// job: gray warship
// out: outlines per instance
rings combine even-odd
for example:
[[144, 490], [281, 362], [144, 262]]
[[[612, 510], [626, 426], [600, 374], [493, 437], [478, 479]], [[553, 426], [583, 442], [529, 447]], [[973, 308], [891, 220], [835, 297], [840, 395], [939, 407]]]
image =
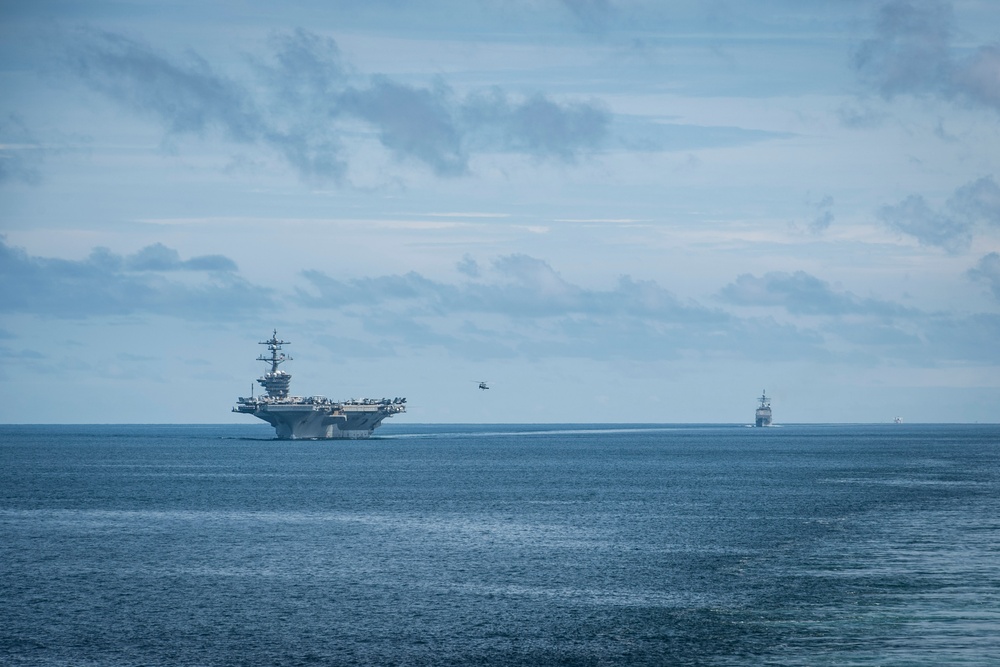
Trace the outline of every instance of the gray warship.
[[281, 352], [283, 346], [291, 343], [278, 339], [275, 329], [272, 338], [259, 344], [267, 346], [270, 356], [261, 355], [256, 359], [270, 364], [270, 370], [256, 380], [267, 392], [262, 396], [239, 397], [233, 412], [250, 414], [274, 426], [278, 439], [367, 439], [386, 417], [405, 412], [406, 398], [358, 399], [336, 402], [322, 396], [300, 397], [289, 395], [291, 375], [277, 367], [281, 364], [292, 359]]
[[766, 396], [766, 391], [757, 399], [759, 402], [759, 406], [756, 410], [755, 417], [755, 427], [764, 427], [771, 426], [772, 422], [772, 413], [770, 405], [770, 398]]

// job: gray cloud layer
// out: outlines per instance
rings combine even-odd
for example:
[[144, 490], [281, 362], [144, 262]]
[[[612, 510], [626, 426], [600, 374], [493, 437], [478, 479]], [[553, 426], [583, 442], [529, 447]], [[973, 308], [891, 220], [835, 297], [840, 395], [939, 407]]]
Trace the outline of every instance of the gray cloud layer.
[[565, 280], [547, 262], [525, 255], [511, 255], [498, 258], [488, 267], [480, 267], [467, 257], [458, 269], [474, 279], [458, 284], [437, 283], [415, 273], [340, 281], [316, 270], [303, 273], [310, 286], [297, 294], [301, 304], [314, 308], [349, 310], [364, 307], [367, 329], [373, 334], [405, 345], [438, 346], [479, 356], [574, 357], [647, 360], [706, 355], [728, 358], [767, 358], [778, 350], [756, 344], [762, 337], [782, 342], [780, 354], [787, 359], [822, 354], [820, 336], [767, 318], [743, 320], [693, 302], [683, 302], [654, 281], [639, 281], [623, 275], [610, 290], [588, 290]]
[[[719, 296], [724, 302], [746, 307], [778, 307], [793, 315], [806, 315], [821, 318], [822, 324], [818, 325], [831, 347], [839, 348], [845, 345], [854, 352], [846, 353], [848, 358], [860, 358], [868, 363], [901, 362], [921, 366], [953, 361], [1000, 363], [1000, 316], [993, 314], [958, 315], [945, 313], [929, 313], [881, 300], [859, 297], [849, 292], [837, 291], [830, 284], [804, 272], [789, 273], [774, 272], [758, 277], [746, 273], [720, 291]], [[985, 258], [981, 265], [983, 274], [975, 273], [971, 277], [988, 280], [996, 268]]]
[[[0, 291], [0, 312], [19, 313], [65, 318], [83, 318], [112, 315], [157, 314], [196, 320], [212, 320], [257, 312], [271, 305], [271, 293], [267, 290], [251, 286], [233, 273], [237, 267], [229, 258], [213, 255], [181, 260], [177, 252], [160, 244], [149, 246], [132, 255], [122, 256], [103, 248], [95, 248], [86, 259], [79, 261], [35, 257], [0, 240], [0, 277], [5, 285], [17, 287]], [[193, 286], [187, 281], [168, 280], [167, 275], [173, 272], [200, 272], [204, 274]]]
[[338, 281], [318, 271], [307, 271], [303, 274], [313, 289], [298, 293], [303, 304], [320, 307], [390, 301], [407, 302], [422, 312], [478, 312], [498, 314], [516, 318], [560, 317], [580, 315], [642, 317], [667, 323], [696, 322], [711, 325], [721, 325], [730, 322], [729, 316], [722, 312], [680, 302], [673, 294], [651, 281], [636, 281], [627, 276], [620, 277], [615, 288], [607, 291], [587, 290], [567, 282], [547, 262], [525, 255], [502, 256], [493, 262], [491, 272], [494, 282], [473, 281], [457, 286], [430, 281], [416, 273], [346, 281]]
[[854, 65], [866, 82], [887, 98], [900, 94], [921, 94], [960, 99], [1000, 111], [1000, 42], [981, 46], [962, 57], [956, 55], [953, 43], [951, 4], [940, 0], [892, 0], [881, 5], [874, 37], [864, 42], [855, 54]]
[[[126, 257], [98, 247], [81, 261], [35, 257], [0, 241], [0, 280], [18, 287], [0, 293], [0, 312], [64, 318], [159, 315], [196, 321], [249, 320], [299, 307], [344, 321], [354, 320], [369, 334], [366, 340], [352, 342], [388, 353], [437, 346], [454, 355], [478, 358], [577, 358], [643, 361], [679, 358], [778, 361], [827, 359], [843, 362], [928, 364], [949, 361], [1000, 363], [1000, 316], [989, 314], [960, 315], [924, 312], [879, 299], [858, 297], [804, 272], [740, 276], [717, 295], [722, 303], [747, 308], [778, 308], [801, 320], [783, 324], [767, 313], [750, 317], [680, 299], [657, 282], [622, 276], [609, 289], [589, 289], [566, 280], [545, 261], [525, 255], [502, 256], [483, 267], [469, 257], [458, 267], [463, 278], [455, 283], [438, 282], [414, 272], [343, 280], [315, 270], [303, 271], [304, 284], [287, 296], [240, 279], [232, 261], [216, 254], [182, 259], [176, 251], [158, 243]], [[1000, 298], [1000, 258], [993, 252], [968, 273], [971, 279], [984, 282]]]
[[[923, 365], [949, 359], [993, 363], [1000, 362], [1000, 348], [985, 342], [1000, 335], [1000, 315], [928, 313], [880, 299], [860, 297], [803, 272], [740, 276], [718, 294], [723, 303], [737, 306], [779, 308], [793, 316], [812, 318], [798, 324], [781, 324], [768, 315], [744, 317], [693, 302], [683, 302], [659, 284], [623, 276], [610, 290], [587, 289], [566, 281], [546, 262], [520, 254], [497, 258], [490, 267], [482, 267], [468, 257], [457, 268], [470, 279], [458, 284], [439, 283], [415, 273], [340, 281], [316, 270], [303, 273], [309, 285], [297, 293], [300, 303], [312, 308], [364, 313], [367, 330], [376, 338], [392, 340], [394, 345], [439, 346], [477, 356], [575, 357], [647, 360], [683, 357], [787, 361], [801, 358]], [[994, 275], [992, 261], [983, 261], [983, 276]]]
[[606, 142], [611, 114], [593, 102], [560, 103], [538, 93], [520, 100], [497, 88], [460, 98], [442, 80], [424, 88], [408, 85], [383, 76], [357, 77], [343, 60], [335, 41], [300, 30], [276, 37], [271, 56], [252, 60], [259, 81], [243, 82], [221, 75], [196, 53], [174, 60], [133, 39], [107, 32], [82, 32], [69, 52], [70, 71], [83, 82], [112, 99], [159, 120], [170, 134], [215, 132], [235, 143], [264, 145], [279, 153], [304, 177], [342, 178], [348, 165], [343, 145], [348, 123], [362, 122], [385, 148], [398, 157], [422, 162], [440, 175], [460, 175], [468, 172], [470, 155], [477, 151], [500, 150], [569, 162]]

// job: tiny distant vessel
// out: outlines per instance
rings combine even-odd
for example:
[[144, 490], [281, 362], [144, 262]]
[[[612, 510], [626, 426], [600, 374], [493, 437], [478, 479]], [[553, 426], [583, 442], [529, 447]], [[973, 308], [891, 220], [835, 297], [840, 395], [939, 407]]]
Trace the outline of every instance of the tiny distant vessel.
[[289, 396], [291, 374], [278, 369], [279, 364], [292, 359], [281, 352], [282, 346], [291, 343], [277, 339], [276, 329], [271, 339], [259, 343], [267, 346], [271, 356], [260, 355], [257, 360], [271, 363], [270, 371], [256, 380], [266, 391], [266, 395], [254, 397], [251, 384], [251, 397], [240, 397], [232, 411], [252, 415], [274, 426], [278, 439], [367, 439], [386, 417], [405, 412], [406, 398], [358, 399], [336, 402], [322, 396], [301, 397]]
[[755, 414], [755, 427], [767, 427], [772, 425], [772, 413], [770, 405], [770, 398], [766, 396], [766, 392], [762, 392], [762, 396], [758, 398], [759, 404]]
[[901, 417], [897, 416], [894, 419], [894, 423], [897, 424], [901, 424], [902, 422], [902, 421]]

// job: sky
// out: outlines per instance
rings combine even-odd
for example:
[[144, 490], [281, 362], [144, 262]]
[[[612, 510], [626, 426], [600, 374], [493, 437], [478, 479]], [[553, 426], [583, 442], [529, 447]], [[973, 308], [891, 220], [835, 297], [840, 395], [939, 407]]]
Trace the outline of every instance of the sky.
[[274, 329], [287, 342], [293, 394], [341, 398], [407, 397], [408, 412], [397, 423], [750, 423], [762, 390], [770, 397], [777, 423], [1000, 422], [1000, 6], [993, 0], [427, 0], [160, 1], [154, 0], [0, 0], [0, 374], [2, 423], [244, 423], [256, 420], [229, 411], [266, 367], [256, 359]]

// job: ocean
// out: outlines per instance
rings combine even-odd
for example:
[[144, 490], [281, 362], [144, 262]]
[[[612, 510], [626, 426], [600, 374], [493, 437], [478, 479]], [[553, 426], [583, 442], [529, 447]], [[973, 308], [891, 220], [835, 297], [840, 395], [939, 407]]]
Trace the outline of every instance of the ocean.
[[385, 424], [367, 441], [276, 441], [268, 425], [173, 425], [0, 426], [0, 665], [1000, 665], [1000, 425], [794, 425], [765, 429], [712, 425], [418, 425]]

